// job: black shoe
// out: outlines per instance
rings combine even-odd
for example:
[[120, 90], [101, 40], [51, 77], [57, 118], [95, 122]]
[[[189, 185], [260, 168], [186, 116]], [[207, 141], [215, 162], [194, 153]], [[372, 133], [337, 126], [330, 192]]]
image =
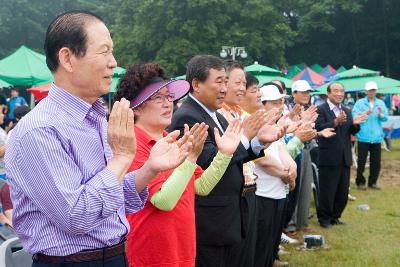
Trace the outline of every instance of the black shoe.
[[364, 185], [359, 184], [361, 185], [357, 185], [357, 189], [360, 190], [364, 191], [367, 190], [366, 186]]
[[332, 227], [332, 224], [328, 223], [320, 223], [320, 225], [322, 228], [326, 228], [327, 229]]
[[332, 225], [345, 225], [347, 224], [343, 221], [339, 219], [335, 219], [331, 221]]
[[381, 190], [381, 188], [375, 184], [370, 185], [369, 186], [368, 185], [369, 189], [377, 190]]

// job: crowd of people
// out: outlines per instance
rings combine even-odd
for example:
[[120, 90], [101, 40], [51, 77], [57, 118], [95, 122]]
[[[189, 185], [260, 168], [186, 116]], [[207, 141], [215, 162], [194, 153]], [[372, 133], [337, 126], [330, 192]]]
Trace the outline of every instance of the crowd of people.
[[[12, 224], [26, 251], [33, 255], [33, 266], [206, 266], [287, 266], [279, 257], [284, 251], [280, 245], [282, 241], [297, 242], [297, 230], [312, 231], [308, 226], [310, 201], [313, 179], [312, 161], [317, 163], [319, 171], [317, 202], [317, 215], [320, 226], [326, 228], [344, 224], [341, 215], [346, 206], [350, 186], [351, 136], [356, 133], [359, 147], [357, 185], [362, 190], [366, 189], [363, 174], [367, 152], [371, 153], [371, 169], [368, 184], [369, 188], [378, 189], [380, 146], [383, 136], [380, 123], [388, 118], [387, 109], [376, 96], [376, 83], [366, 83], [367, 97], [356, 102], [352, 112], [343, 105], [345, 88], [338, 82], [329, 84], [326, 102], [318, 106], [310, 105], [310, 85], [304, 80], [294, 81], [290, 98], [283, 82], [275, 81], [262, 85], [237, 61], [224, 61], [212, 55], [195, 55], [187, 64], [186, 81], [170, 79], [161, 65], [149, 63], [138, 63], [131, 66], [120, 80], [108, 118], [100, 97], [109, 92], [116, 61], [113, 55], [113, 43], [109, 31], [101, 18], [92, 13], [76, 11], [63, 14], [54, 19], [46, 32], [45, 49], [47, 64], [55, 77], [49, 95], [18, 123], [7, 143], [5, 162], [13, 207]], [[313, 157], [316, 146], [318, 151]]]
[[10, 91], [10, 98], [7, 99], [4, 93], [0, 95], [0, 161], [0, 202], [1, 206], [0, 211], [0, 224], [12, 227], [12, 213], [13, 207], [10, 195], [10, 190], [9, 186], [6, 182], [6, 173], [4, 157], [8, 140], [14, 128], [17, 124], [30, 110], [25, 99], [21, 95], [20, 97], [18, 88], [12, 88]]

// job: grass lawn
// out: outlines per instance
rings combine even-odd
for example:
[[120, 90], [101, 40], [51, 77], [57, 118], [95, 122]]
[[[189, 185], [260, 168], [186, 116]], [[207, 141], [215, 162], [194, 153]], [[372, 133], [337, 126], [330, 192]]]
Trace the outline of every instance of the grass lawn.
[[[357, 201], [349, 201], [348, 205], [342, 217], [342, 219], [348, 224], [344, 226], [336, 226], [330, 229], [324, 229], [318, 226], [316, 215], [310, 221], [310, 226], [314, 231], [311, 233], [324, 235], [327, 242], [330, 246], [330, 250], [308, 251], [296, 251], [295, 247], [290, 248], [286, 246], [293, 254], [282, 258], [282, 259], [290, 262], [291, 267], [309, 266], [312, 267], [328, 267], [332, 266], [349, 267], [353, 267], [380, 266], [384, 267], [395, 266], [400, 266], [400, 140], [393, 141], [393, 147], [391, 153], [385, 152], [382, 153], [382, 174], [377, 183], [382, 187], [382, 191], [358, 191], [354, 185], [354, 175], [352, 175], [352, 187], [351, 194], [357, 197]], [[367, 204], [371, 207], [369, 211], [359, 211], [356, 207], [361, 204]], [[315, 209], [311, 211], [315, 215]]]

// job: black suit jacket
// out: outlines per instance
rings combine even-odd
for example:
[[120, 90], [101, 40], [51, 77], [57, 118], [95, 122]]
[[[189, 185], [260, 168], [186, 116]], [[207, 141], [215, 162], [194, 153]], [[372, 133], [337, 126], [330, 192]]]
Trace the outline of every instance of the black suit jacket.
[[[241, 206], [242, 202], [241, 191], [244, 185], [243, 168], [243, 163], [257, 158], [263, 155], [262, 152], [258, 157], [253, 153], [251, 147], [247, 151], [241, 143], [240, 143], [224, 175], [208, 196], [196, 196], [195, 206], [196, 220], [196, 232], [198, 244], [215, 246], [232, 245], [241, 241], [242, 237], [242, 221]], [[219, 129], [214, 121], [208, 113], [197, 103], [189, 97], [187, 102], [185, 103], [174, 113], [171, 124], [168, 129], [169, 131], [180, 130], [182, 134], [184, 128], [184, 124], [188, 124], [190, 127], [196, 123], [204, 122], [209, 125], [208, 136], [205, 142], [203, 150], [197, 161], [198, 165], [205, 169], [210, 165], [218, 150], [214, 137], [214, 128]], [[229, 124], [221, 114], [217, 113], [217, 117], [224, 131]]]
[[358, 125], [354, 125], [351, 113], [347, 108], [342, 105], [342, 110], [347, 114], [347, 121], [336, 127], [334, 127], [334, 120], [336, 117], [333, 111], [329, 107], [328, 102], [318, 106], [318, 116], [315, 128], [319, 131], [328, 128], [335, 128], [336, 135], [331, 138], [318, 138], [319, 151], [318, 164], [320, 166], [337, 166], [343, 164], [346, 166], [350, 167], [352, 163], [351, 140], [351, 136], [357, 133], [360, 129]]

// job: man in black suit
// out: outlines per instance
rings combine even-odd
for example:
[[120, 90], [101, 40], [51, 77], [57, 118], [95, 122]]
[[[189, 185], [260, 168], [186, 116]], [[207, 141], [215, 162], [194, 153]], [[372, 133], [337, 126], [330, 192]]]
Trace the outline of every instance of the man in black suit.
[[317, 211], [320, 227], [329, 228], [333, 225], [344, 224], [340, 219], [341, 215], [347, 204], [350, 181], [350, 168], [352, 164], [351, 141], [351, 136], [359, 131], [359, 124], [365, 121], [367, 114], [356, 114], [353, 119], [350, 111], [341, 104], [344, 99], [344, 88], [341, 83], [335, 82], [328, 86], [327, 90], [328, 94], [328, 98], [327, 102], [317, 107], [318, 117], [316, 121], [316, 130], [320, 131], [326, 128], [334, 128], [336, 133], [335, 137], [329, 138], [318, 138], [319, 150], [318, 162], [319, 174], [319, 207]]
[[[247, 123], [243, 123], [244, 131], [242, 139], [225, 173], [219, 182], [207, 197], [196, 196], [195, 208], [196, 212], [196, 233], [197, 239], [196, 266], [210, 267], [215, 266], [242, 266], [232, 259], [238, 259], [237, 255], [233, 255], [232, 248], [241, 243], [246, 232], [244, 219], [247, 212], [245, 197], [247, 193], [244, 187], [243, 163], [263, 156], [263, 150], [266, 144], [278, 139], [283, 135], [282, 130], [270, 127], [260, 127], [266, 121], [263, 110], [250, 119]], [[188, 63], [186, 77], [191, 86], [188, 100], [174, 113], [169, 130], [183, 130], [185, 124], [191, 126], [199, 122], [205, 122], [209, 127], [208, 134], [202, 154], [198, 158], [197, 164], [205, 169], [209, 166], [218, 149], [214, 140], [214, 127], [221, 133], [226, 129], [228, 123], [224, 117], [216, 111], [221, 108], [227, 91], [226, 86], [226, 73], [223, 61], [217, 57], [205, 55], [193, 57]]]

